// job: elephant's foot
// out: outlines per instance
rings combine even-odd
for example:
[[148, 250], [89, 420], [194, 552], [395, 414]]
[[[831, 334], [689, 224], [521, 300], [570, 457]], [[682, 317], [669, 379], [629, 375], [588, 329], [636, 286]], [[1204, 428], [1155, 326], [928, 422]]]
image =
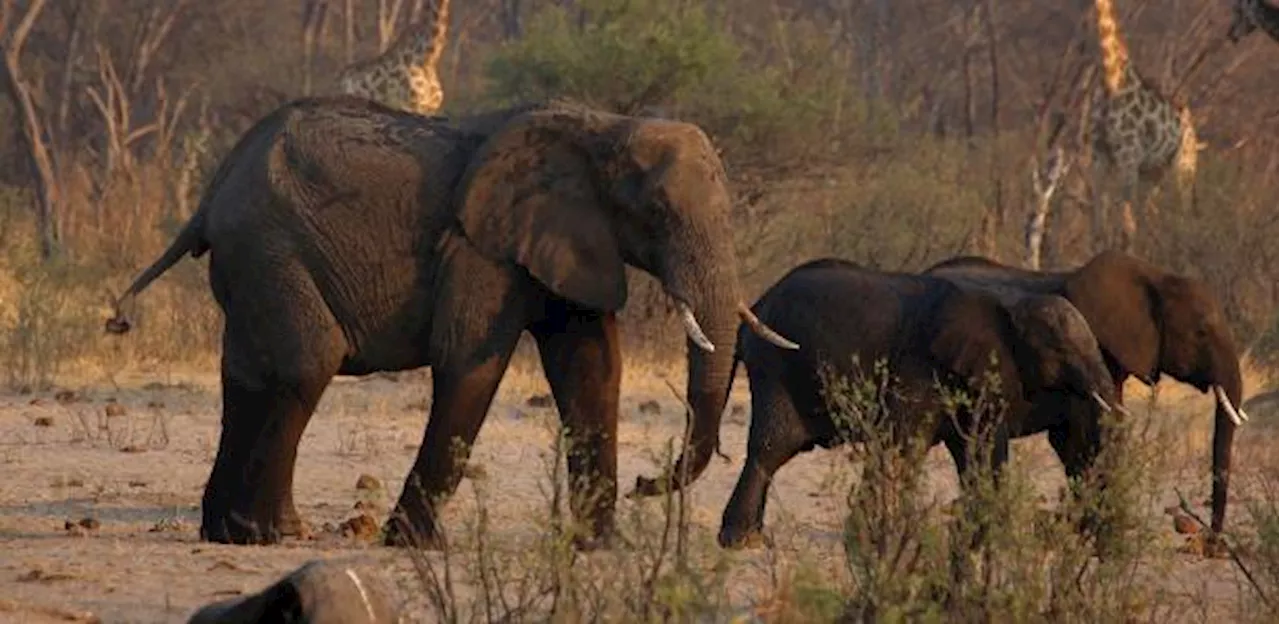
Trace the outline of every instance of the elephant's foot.
[[415, 519], [411, 515], [396, 509], [392, 513], [383, 528], [384, 537], [383, 542], [384, 546], [400, 548], [413, 548], [422, 550], [439, 551], [444, 549], [445, 541], [443, 537], [434, 527], [434, 523], [429, 520]]
[[304, 539], [310, 536], [312, 533], [311, 527], [302, 519], [294, 507], [291, 505], [278, 512], [275, 524], [281, 534], [290, 537], [296, 537]]
[[203, 515], [200, 533], [201, 540], [217, 543], [249, 545], [267, 545], [279, 543], [285, 535], [272, 517], [253, 518], [251, 514], [243, 514], [232, 511], [221, 513], [206, 511]]
[[758, 527], [747, 530], [726, 528], [721, 529], [718, 535], [718, 543], [723, 548], [731, 550], [741, 550], [748, 549], [753, 550], [763, 548], [772, 548], [772, 542], [764, 533], [762, 528]]

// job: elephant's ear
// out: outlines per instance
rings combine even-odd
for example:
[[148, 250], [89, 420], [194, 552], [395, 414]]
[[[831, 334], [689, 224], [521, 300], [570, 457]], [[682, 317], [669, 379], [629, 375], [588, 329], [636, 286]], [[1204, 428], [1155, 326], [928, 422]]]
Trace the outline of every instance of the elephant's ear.
[[[930, 354], [938, 366], [953, 373], [975, 388], [979, 388], [985, 382], [987, 374], [994, 370], [1000, 378], [1002, 396], [1022, 398], [1025, 389], [1020, 376], [1013, 348], [1018, 339], [1011, 319], [1006, 309], [992, 297], [957, 289], [938, 306], [929, 343]], [[996, 359], [994, 369], [992, 359], [993, 355]]]
[[1158, 373], [1158, 360], [1161, 340], [1157, 309], [1150, 282], [1137, 259], [1115, 252], [1105, 252], [1098, 255], [1068, 278], [1066, 285], [1066, 297], [1084, 315], [1102, 350], [1117, 362], [1125, 371], [1149, 380], [1156, 380]]
[[457, 216], [467, 239], [489, 258], [517, 263], [554, 293], [591, 308], [611, 311], [621, 308], [627, 296], [625, 270], [607, 202], [602, 199], [595, 181], [598, 175], [586, 145], [586, 125], [578, 113], [542, 110], [521, 115], [487, 140], [473, 158], [458, 187]]

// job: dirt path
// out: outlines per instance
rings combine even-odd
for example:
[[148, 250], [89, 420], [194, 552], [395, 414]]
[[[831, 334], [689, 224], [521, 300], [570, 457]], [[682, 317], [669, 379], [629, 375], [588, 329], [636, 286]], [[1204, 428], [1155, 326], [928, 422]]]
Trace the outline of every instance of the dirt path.
[[[254, 591], [311, 558], [340, 558], [410, 577], [408, 561], [393, 551], [322, 531], [317, 539], [267, 547], [234, 547], [198, 542], [199, 498], [216, 449], [219, 410], [215, 379], [203, 378], [181, 384], [136, 383], [131, 389], [85, 389], [72, 403], [61, 402], [52, 394], [0, 396], [0, 600], [0, 622], [66, 621], [85, 611], [107, 622], [181, 622], [197, 607], [217, 598]], [[315, 526], [336, 525], [358, 513], [353, 507], [362, 500], [380, 524], [411, 464], [424, 427], [429, 385], [419, 378], [397, 382], [374, 378], [340, 381], [330, 388], [301, 445], [295, 497], [302, 515]], [[492, 493], [485, 505], [496, 541], [522, 542], [538, 529], [532, 518], [545, 517], [548, 456], [552, 448], [554, 409], [527, 407], [526, 397], [541, 390], [536, 382], [514, 378], [506, 382], [474, 449], [472, 478]], [[849, 478], [840, 452], [816, 451], [799, 456], [780, 473], [767, 516], [782, 559], [805, 560], [835, 575], [842, 575], [840, 482]], [[625, 491], [639, 474], [654, 475], [657, 455], [667, 441], [680, 435], [684, 417], [664, 386], [627, 388], [620, 434], [620, 485]], [[745, 408], [726, 417], [722, 443], [732, 462], [716, 461], [690, 493], [695, 539], [712, 544], [723, 506], [737, 478], [745, 445]], [[770, 559], [763, 550], [729, 554], [734, 567], [730, 575], [735, 600], [746, 606], [765, 597]], [[1235, 596], [1235, 577], [1227, 563], [1187, 558], [1170, 582], [1211, 583], [1216, 594]], [[1017, 442], [1014, 452], [1043, 476], [1043, 491], [1053, 493], [1062, 484], [1061, 471], [1044, 441], [1035, 439]], [[945, 453], [936, 448], [929, 458], [937, 496], [947, 501], [955, 492], [954, 472]], [[445, 526], [459, 526], [475, 513], [476, 503], [466, 482], [444, 515]], [[366, 473], [384, 484], [380, 491], [356, 490], [357, 478]], [[732, 402], [743, 407], [749, 402], [744, 383], [739, 383]], [[88, 516], [98, 521], [95, 528], [65, 526]]]

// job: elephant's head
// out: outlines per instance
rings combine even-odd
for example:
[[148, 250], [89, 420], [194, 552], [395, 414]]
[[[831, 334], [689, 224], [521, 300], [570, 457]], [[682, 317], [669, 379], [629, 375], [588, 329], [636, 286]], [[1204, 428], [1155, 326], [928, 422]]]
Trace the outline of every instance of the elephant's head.
[[1239, 409], [1242, 387], [1238, 355], [1217, 299], [1205, 283], [1169, 273], [1121, 252], [1103, 252], [1067, 278], [1066, 293], [1073, 303], [1086, 316], [1105, 354], [1111, 357], [1121, 374], [1133, 374], [1146, 383], [1154, 384], [1162, 373], [1214, 395], [1216, 401], [1213, 458], [1212, 528], [1216, 533], [1223, 529], [1232, 445], [1235, 429], [1247, 416]]
[[1118, 406], [1118, 391], [1100, 350], [1098, 342], [1087, 321], [1077, 308], [1064, 298], [1056, 295], [1027, 295], [1008, 306], [1011, 320], [1019, 338], [1020, 370], [1028, 391], [1051, 390], [1068, 392], [1093, 401], [1104, 411], [1109, 411], [1113, 404]]
[[990, 293], [953, 286], [952, 292], [940, 306], [935, 317], [935, 331], [930, 340], [931, 356], [943, 367], [971, 383], [980, 383], [992, 364], [991, 357], [996, 356], [995, 371], [1000, 379], [1002, 396], [1014, 407], [1027, 407], [1037, 393], [1043, 391], [1065, 391], [1096, 402], [1101, 410], [1109, 410], [1116, 397], [1115, 387], [1093, 334], [1081, 313], [1062, 297], [1043, 295], [1028, 295], [1006, 304]]
[[663, 482], [641, 479], [636, 488], [644, 495], [692, 481], [704, 470], [718, 444], [720, 416], [726, 403], [737, 327], [744, 320], [774, 343], [791, 349], [796, 347], [761, 324], [743, 302], [730, 219], [730, 201], [724, 168], [711, 142], [697, 126], [681, 122], [620, 116], [557, 103], [520, 114], [492, 135], [478, 151], [458, 188], [457, 217], [467, 238], [485, 255], [520, 265], [555, 294], [596, 310], [614, 311], [622, 307], [628, 294], [624, 265], [632, 265], [656, 277], [673, 300], [688, 337], [688, 401], [694, 412], [689, 446]]

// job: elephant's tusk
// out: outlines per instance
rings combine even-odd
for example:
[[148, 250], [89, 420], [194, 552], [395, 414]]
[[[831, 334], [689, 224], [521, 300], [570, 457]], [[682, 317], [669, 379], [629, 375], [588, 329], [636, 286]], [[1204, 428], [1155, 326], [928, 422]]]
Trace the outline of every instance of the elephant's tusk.
[[691, 308], [685, 302], [676, 302], [684, 328], [690, 340], [700, 348], [708, 352], [715, 352], [715, 345], [710, 341], [701, 328], [696, 319]]
[[1238, 427], [1248, 420], [1248, 417], [1243, 410], [1238, 410], [1232, 403], [1226, 394], [1224, 389], [1219, 385], [1214, 385], [1214, 393], [1217, 400], [1234, 424]]
[[1096, 403], [1100, 406], [1104, 413], [1108, 413], [1112, 411], [1112, 406], [1096, 391], [1092, 391], [1091, 396]]
[[742, 321], [746, 323], [754, 332], [767, 341], [774, 345], [785, 349], [794, 350], [798, 350], [800, 345], [782, 336], [775, 331], [759, 319], [742, 301], [738, 303], [737, 311]]
[[354, 584], [359, 593], [370, 622], [376, 621], [377, 617], [373, 608], [369, 600], [368, 595], [364, 586], [360, 579], [352, 569], [346, 567], [345, 573]]

